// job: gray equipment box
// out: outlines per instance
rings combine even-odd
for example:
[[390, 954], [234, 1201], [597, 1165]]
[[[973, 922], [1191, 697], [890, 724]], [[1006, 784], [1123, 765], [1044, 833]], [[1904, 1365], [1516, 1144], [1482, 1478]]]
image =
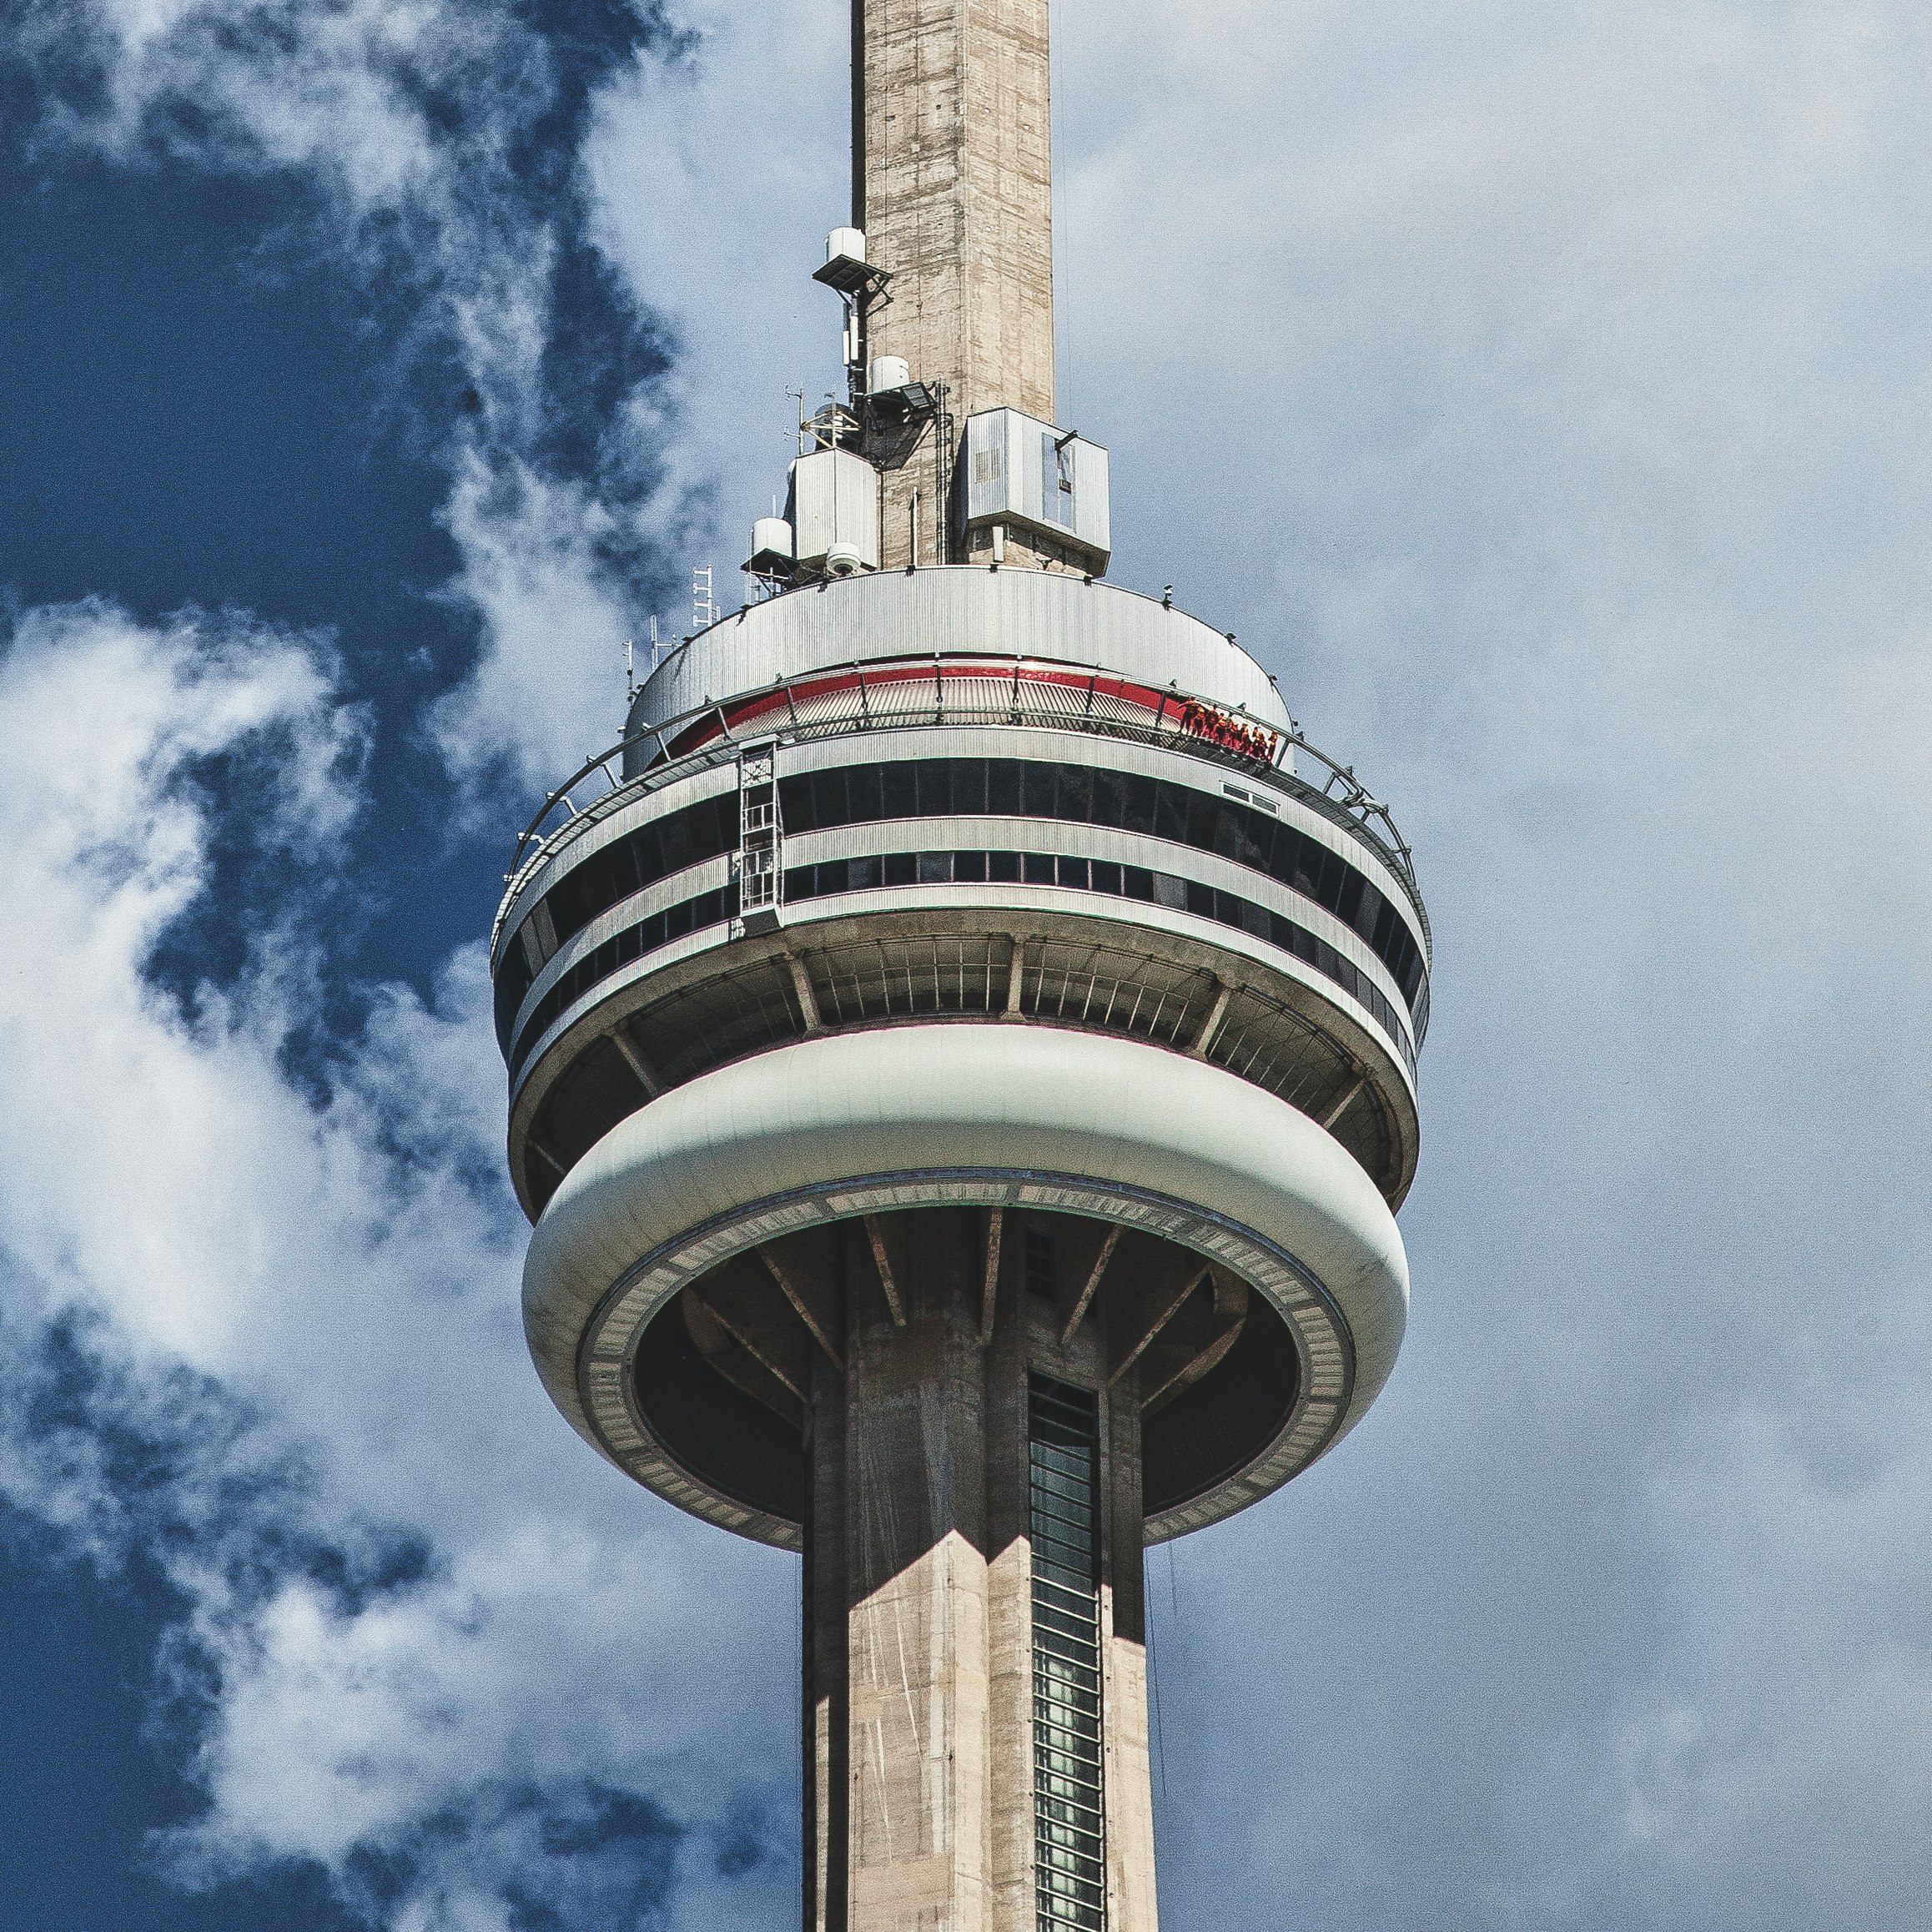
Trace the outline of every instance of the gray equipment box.
[[1104, 570], [1110, 552], [1108, 454], [1104, 448], [1009, 408], [975, 414], [965, 424], [963, 504], [967, 531], [999, 523], [1035, 531], [1056, 538], [1091, 559], [1096, 574]]

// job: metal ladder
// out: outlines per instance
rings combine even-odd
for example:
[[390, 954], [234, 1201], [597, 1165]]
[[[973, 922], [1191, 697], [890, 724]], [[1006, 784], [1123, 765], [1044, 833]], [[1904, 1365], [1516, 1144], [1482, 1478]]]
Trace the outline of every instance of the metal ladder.
[[743, 933], [771, 932], [780, 923], [782, 836], [775, 779], [775, 743], [744, 747], [739, 760], [740, 843], [737, 861], [738, 923]]

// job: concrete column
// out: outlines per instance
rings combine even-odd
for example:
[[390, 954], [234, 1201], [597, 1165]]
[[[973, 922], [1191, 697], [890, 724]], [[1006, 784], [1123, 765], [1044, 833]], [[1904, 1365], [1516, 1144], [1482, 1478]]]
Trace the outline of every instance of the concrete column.
[[977, 1218], [970, 1210], [933, 1210], [911, 1218], [903, 1295], [908, 1302], [905, 1327], [875, 1319], [851, 1336], [848, 1369], [847, 1539], [850, 1707], [849, 1887], [853, 1927], [988, 1932], [991, 1794], [988, 1784], [989, 1648], [983, 1358], [979, 1341]]
[[1032, 1594], [1029, 1511], [1027, 1368], [1029, 1356], [1023, 1286], [1024, 1222], [1011, 1215], [1003, 1234], [994, 1336], [987, 1356], [989, 1596], [990, 1650], [989, 1758], [995, 1798], [992, 1814], [992, 1932], [1034, 1932], [1034, 1882]]
[[1157, 1914], [1149, 1726], [1139, 1376], [1130, 1369], [1104, 1397], [1102, 1422], [1106, 1494], [1101, 1611], [1104, 1723], [1106, 1855], [1109, 1932], [1157, 1932]]
[[[945, 384], [955, 430], [976, 410], [1007, 405], [1050, 421], [1054, 410], [1048, 0], [854, 0], [855, 222], [868, 232], [869, 259], [894, 278], [869, 314], [868, 355], [904, 356], [916, 380]], [[887, 568], [909, 561], [908, 519], [913, 491], [919, 490], [928, 533], [935, 522], [933, 443], [938, 430], [929, 427], [918, 450], [884, 473], [882, 543]], [[920, 553], [933, 561], [929, 533]]]
[[[959, 1209], [880, 1215], [874, 1223], [905, 1320], [895, 1324], [867, 1229], [845, 1241], [844, 1369], [822, 1355], [813, 1380], [805, 1584], [805, 1926], [808, 1932], [1035, 1932], [1033, 1602], [1028, 1387], [1029, 1369], [1085, 1388], [1102, 1387], [1108, 1339], [1098, 1312], [1066, 1333], [1104, 1240], [1097, 1225], [1009, 1211], [1004, 1220], [991, 1340], [982, 1340], [987, 1242], [985, 1210]], [[1139, 1391], [1131, 1369], [1100, 1397], [1101, 1628], [1108, 1932], [1155, 1932], [1142, 1597]], [[1043, 1292], [1041, 1254], [1052, 1255], [1052, 1293]]]
[[[846, 1845], [849, 1827], [849, 1709], [845, 1549], [847, 1415], [845, 1377], [820, 1353], [813, 1365], [805, 1497], [802, 1638], [802, 1882], [804, 1932], [844, 1932], [850, 1921]], [[848, 1271], [853, 1243], [848, 1242]]]

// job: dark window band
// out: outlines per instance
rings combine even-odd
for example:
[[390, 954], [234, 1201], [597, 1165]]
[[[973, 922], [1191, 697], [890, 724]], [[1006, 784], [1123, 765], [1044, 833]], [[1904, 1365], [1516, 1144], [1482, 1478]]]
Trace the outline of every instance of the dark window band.
[[509, 1058], [510, 1075], [513, 1083], [531, 1049], [551, 1024], [576, 999], [624, 965], [692, 932], [735, 917], [737, 908], [737, 886], [734, 883], [683, 901], [626, 928], [586, 954], [559, 978], [535, 1007], [521, 1034], [516, 1053]]
[[1262, 873], [1321, 906], [1358, 933], [1389, 970], [1421, 1026], [1426, 974], [1421, 951], [1404, 917], [1370, 879], [1324, 843], [1262, 810], [1172, 781], [1074, 764], [1029, 759], [964, 757], [898, 761], [791, 774], [779, 779], [782, 822], [787, 833], [803, 833], [880, 820], [923, 817], [989, 815], [1046, 818], [1116, 828], [1182, 843]]
[[1132, 866], [1048, 853], [955, 850], [858, 858], [792, 868], [784, 873], [782, 900], [790, 903], [883, 887], [951, 883], [1021, 883], [1091, 891], [1164, 906], [1235, 927], [1286, 951], [1337, 984], [1369, 1010], [1397, 1044], [1412, 1074], [1416, 1070], [1416, 1050], [1403, 1017], [1369, 976], [1309, 929], [1257, 903], [1183, 878]]
[[[986, 851], [947, 851], [852, 858], [790, 868], [784, 875], [782, 898], [789, 903], [878, 888], [938, 883], [1029, 883], [1094, 892], [1168, 907], [1244, 930], [1288, 952], [1339, 985], [1370, 1011], [1398, 1045], [1412, 1074], [1416, 1069], [1416, 1050], [1401, 1015], [1366, 974], [1307, 928], [1254, 903], [1180, 877], [1108, 862], [1061, 855]], [[515, 1054], [506, 1054], [512, 1083], [542, 1034], [570, 1005], [621, 967], [685, 935], [736, 916], [735, 883], [691, 898], [632, 924], [600, 945], [562, 974], [532, 1010]]]
[[495, 984], [494, 1014], [500, 1049], [508, 1054], [516, 1014], [539, 971], [558, 948], [598, 914], [621, 900], [674, 873], [737, 848], [740, 838], [738, 793], [733, 789], [667, 814], [606, 845], [564, 873], [525, 918], [505, 948]]
[[[971, 757], [897, 761], [788, 775], [779, 782], [782, 823], [787, 832], [806, 832], [893, 818], [999, 814], [1089, 823], [1169, 839], [1258, 870], [1321, 905], [1360, 933], [1390, 972], [1408, 1003], [1418, 1034], [1426, 1029], [1427, 991], [1422, 955], [1405, 918], [1367, 878], [1324, 844], [1262, 811], [1170, 781], [1051, 761]], [[526, 915], [505, 948], [495, 985], [494, 1013], [499, 1045], [507, 1056], [517, 1010], [544, 963], [569, 938], [608, 907], [677, 872], [737, 848], [739, 837], [737, 794], [728, 791], [671, 813], [606, 845], [564, 873]]]

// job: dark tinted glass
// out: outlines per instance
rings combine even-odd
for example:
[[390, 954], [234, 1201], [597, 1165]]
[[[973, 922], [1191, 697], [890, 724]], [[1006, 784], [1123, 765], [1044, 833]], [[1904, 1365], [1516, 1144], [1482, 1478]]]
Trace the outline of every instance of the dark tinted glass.
[[1027, 817], [1050, 818], [1055, 815], [1056, 792], [1056, 767], [1033, 761], [1023, 761], [1019, 763], [1019, 811]]
[[1093, 823], [1119, 828], [1124, 824], [1126, 782], [1124, 774], [1109, 770], [1095, 770], [1091, 774], [1093, 797], [1091, 817]]
[[672, 814], [657, 828], [660, 861], [665, 874], [684, 868], [692, 863], [695, 847], [690, 819], [684, 813]]
[[[784, 828], [796, 833], [893, 817], [939, 817], [989, 813], [1094, 823], [1188, 843], [1276, 878], [1353, 925], [1389, 969], [1421, 1025], [1428, 1002], [1423, 957], [1404, 916], [1363, 874], [1320, 841], [1239, 802], [1165, 780], [1038, 760], [956, 758], [837, 768], [782, 777], [778, 790]], [[562, 876], [542, 903], [561, 944], [604, 909], [673, 873], [736, 848], [738, 794], [730, 791], [685, 808], [606, 847]], [[1217, 903], [1214, 893], [1185, 893], [1178, 878], [1164, 895], [1148, 869], [1070, 861], [1054, 872], [1051, 860], [1038, 855], [1023, 869], [1029, 883], [1087, 883], [1094, 889], [1200, 908]], [[786, 876], [786, 897], [806, 898], [882, 883], [881, 860], [866, 858], [792, 869]], [[494, 991], [496, 1031], [506, 1053], [516, 1014], [536, 976], [519, 933], [504, 955]], [[953, 854], [948, 875], [954, 881], [1013, 883], [1023, 875], [1019, 854]], [[649, 920], [630, 926], [615, 942], [621, 963], [658, 943]], [[1259, 932], [1260, 909], [1225, 893], [1226, 909], [1205, 914]], [[1268, 915], [1277, 941], [1300, 953], [1317, 943], [1292, 922]], [[1350, 984], [1361, 976], [1325, 945], [1321, 969]], [[1361, 995], [1370, 1004], [1387, 1004], [1364, 978]], [[595, 965], [602, 952], [571, 969], [570, 984]]]
[[848, 823], [873, 823], [884, 816], [882, 772], [880, 767], [855, 767], [846, 774], [848, 790]]
[[781, 822], [787, 829], [803, 831], [815, 829], [817, 816], [813, 802], [813, 779], [812, 774], [793, 774], [780, 779], [778, 787]]
[[951, 761], [941, 759], [912, 762], [908, 767], [914, 777], [918, 816], [946, 816], [953, 812]]
[[953, 810], [959, 813], [984, 813], [988, 808], [987, 797], [988, 761], [983, 758], [963, 758], [952, 761]]
[[[1296, 923], [1243, 898], [1170, 874], [1062, 856], [967, 850], [868, 856], [792, 868], [785, 873], [785, 898], [797, 902], [878, 886], [1017, 881], [1096, 891], [1181, 908], [1252, 934], [1295, 955], [1351, 994], [1376, 1017], [1413, 1068], [1414, 1051], [1411, 1034], [1397, 1011], [1368, 977], [1327, 943]], [[699, 896], [629, 928], [571, 968], [539, 1002], [522, 1036], [527, 1046], [572, 1002], [624, 963], [676, 938], [727, 918], [735, 900], [728, 888]], [[524, 1055], [512, 1059], [513, 1074]]]
[[1009, 759], [988, 760], [989, 810], [994, 814], [1007, 816], [1021, 815], [1020, 761]]
[[883, 786], [883, 815], [889, 819], [918, 816], [919, 810], [916, 765], [911, 762], [898, 762], [879, 767]]

